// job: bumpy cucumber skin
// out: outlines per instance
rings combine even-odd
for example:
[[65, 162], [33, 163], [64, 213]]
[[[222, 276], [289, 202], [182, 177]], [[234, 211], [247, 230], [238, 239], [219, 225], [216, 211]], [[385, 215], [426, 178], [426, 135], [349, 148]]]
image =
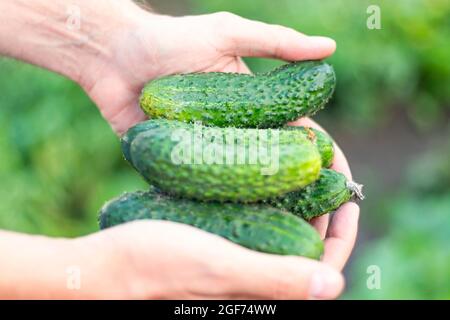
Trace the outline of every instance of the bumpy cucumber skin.
[[334, 142], [332, 138], [326, 133], [322, 131], [313, 128], [301, 126], [285, 126], [284, 129], [291, 130], [297, 130], [303, 132], [317, 147], [321, 156], [322, 160], [322, 168], [328, 168], [332, 166], [334, 157]]
[[270, 72], [255, 75], [222, 73], [202, 73], [167, 76], [150, 82], [144, 87], [140, 100], [141, 107], [150, 118], [163, 118], [190, 122], [199, 121], [205, 124], [222, 127], [257, 128], [277, 128], [302, 116], [308, 116], [312, 115], [324, 107], [332, 95], [336, 82], [334, 70], [329, 64], [321, 61], [307, 61], [305, 62], [296, 62], [284, 65]]
[[171, 128], [177, 128], [184, 127], [182, 123], [176, 122], [169, 120], [163, 119], [154, 120], [146, 121], [141, 122], [128, 129], [128, 131], [120, 138], [122, 152], [126, 160], [131, 164], [132, 164], [130, 152], [131, 142], [136, 138], [138, 134], [156, 128], [164, 127]]
[[[278, 162], [278, 169], [275, 174], [263, 175], [261, 170], [269, 166], [258, 163], [250, 165], [247, 158], [245, 164], [237, 164], [235, 160], [232, 164], [200, 163], [176, 164], [173, 160], [173, 151], [180, 142], [173, 140], [174, 133], [183, 128], [183, 136], [188, 135], [192, 137], [195, 131], [194, 125], [171, 120], [171, 125], [157, 125], [161, 120], [156, 119], [148, 121], [153, 123], [147, 129], [137, 134], [130, 144], [123, 142], [129, 153], [129, 157], [134, 168], [151, 184], [166, 193], [192, 199], [215, 201], [253, 202], [279, 195], [301, 188], [315, 181], [319, 176], [321, 165], [321, 157], [315, 145], [300, 132], [284, 130], [266, 129], [269, 136], [279, 133], [278, 144], [269, 145], [265, 150], [278, 148], [279, 156], [275, 158]], [[223, 137], [231, 133], [238, 137], [243, 141], [234, 141], [233, 145], [237, 154], [248, 154], [248, 146], [256, 143], [249, 140], [253, 133], [257, 133], [260, 129], [217, 128], [203, 127], [205, 136], [214, 131]], [[192, 148], [193, 159], [201, 159], [203, 148]], [[204, 149], [212, 148], [203, 144]], [[125, 138], [128, 142], [132, 138]]]
[[316, 230], [302, 219], [290, 214], [269, 206], [259, 205], [248, 205], [228, 203], [206, 203], [174, 198], [150, 191], [144, 192], [127, 193], [106, 203], [100, 211], [99, 220], [100, 228], [102, 229], [134, 220], [144, 219], [165, 220], [188, 224], [223, 237], [243, 246], [255, 250], [275, 254], [304, 256], [310, 258], [317, 259], [323, 254], [323, 244]]
[[340, 173], [330, 169], [322, 169], [320, 173], [319, 179], [302, 189], [265, 201], [270, 204], [278, 208], [284, 209], [294, 214], [307, 220], [317, 217], [335, 210], [352, 198], [353, 194], [348, 186], [346, 177]]

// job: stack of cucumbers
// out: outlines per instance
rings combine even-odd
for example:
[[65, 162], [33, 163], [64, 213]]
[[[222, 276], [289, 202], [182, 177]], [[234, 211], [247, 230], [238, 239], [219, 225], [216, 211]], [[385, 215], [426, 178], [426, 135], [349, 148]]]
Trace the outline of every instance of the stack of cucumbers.
[[149, 82], [142, 91], [140, 106], [151, 120], [140, 123], [129, 129], [121, 138], [122, 150], [126, 159], [150, 185], [149, 190], [125, 194], [106, 203], [100, 211], [99, 221], [101, 229], [134, 220], [143, 219], [167, 220], [191, 225], [223, 237], [245, 247], [263, 252], [286, 255], [296, 255], [319, 259], [323, 252], [323, 243], [319, 235], [307, 220], [336, 210], [339, 206], [355, 197], [362, 198], [361, 185], [347, 180], [345, 176], [331, 169], [334, 156], [333, 140], [326, 133], [307, 127], [290, 127], [285, 124], [300, 117], [312, 115], [324, 107], [333, 94], [336, 80], [333, 68], [323, 61], [305, 61], [286, 64], [270, 72], [253, 75], [211, 72], [168, 76]]

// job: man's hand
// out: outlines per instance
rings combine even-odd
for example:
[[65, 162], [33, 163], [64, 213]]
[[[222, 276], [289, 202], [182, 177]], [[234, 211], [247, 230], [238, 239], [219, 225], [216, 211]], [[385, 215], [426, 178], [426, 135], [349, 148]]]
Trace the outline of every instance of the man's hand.
[[108, 44], [110, 56], [97, 56], [88, 64], [80, 83], [96, 103], [105, 117], [116, 131], [121, 133], [136, 122], [144, 120], [145, 116], [138, 106], [138, 96], [145, 83], [154, 78], [176, 73], [202, 72], [215, 71], [248, 73], [249, 71], [240, 56], [252, 56], [276, 58], [286, 60], [319, 59], [327, 57], [335, 51], [335, 44], [333, 40], [321, 37], [309, 37], [285, 27], [248, 20], [232, 14], [223, 12], [199, 16], [175, 17], [157, 15], [142, 11], [137, 17], [131, 26], [126, 27], [117, 32]]
[[[111, 261], [103, 270], [98, 270], [97, 277], [114, 279], [116, 283], [111, 292], [123, 292], [125, 298], [154, 299], [277, 299], [336, 298], [341, 291], [344, 283], [340, 273], [324, 263], [300, 257], [275, 255], [256, 252], [237, 245], [220, 237], [187, 225], [162, 221], [136, 221], [109, 229], [86, 238], [77, 240], [82, 248], [90, 247], [105, 248], [100, 252], [94, 253], [94, 256], [113, 256], [100, 260]], [[96, 285], [93, 281], [92, 288]]]
[[[122, 133], [130, 126], [146, 118], [138, 106], [138, 96], [143, 86], [148, 80], [169, 74], [180, 73], [216, 71], [250, 73], [241, 56], [256, 56], [289, 60], [322, 59], [332, 54], [335, 49], [335, 42], [328, 38], [307, 36], [285, 27], [248, 20], [229, 13], [223, 12], [200, 16], [176, 17], [161, 16], [142, 11], [132, 28], [123, 30], [109, 44], [113, 53], [109, 58], [97, 57], [89, 67], [92, 71], [85, 72], [86, 76], [81, 83], [102, 111], [103, 115], [117, 132]], [[312, 222], [325, 239], [325, 255], [323, 260], [337, 268], [342, 269], [350, 254], [355, 242], [359, 212], [359, 207], [352, 202], [341, 207], [334, 216], [332, 223], [328, 226], [329, 214], [316, 219]], [[333, 169], [342, 172], [351, 180], [351, 174], [347, 161], [337, 145]], [[324, 130], [310, 120], [304, 119], [296, 124], [302, 123]]]
[[[343, 267], [353, 247], [356, 234], [359, 209], [355, 204], [349, 203], [339, 209], [329, 225], [327, 215], [316, 219], [313, 223], [325, 239], [325, 254], [322, 262], [296, 257], [269, 255], [248, 250], [221, 238], [189, 226], [169, 222], [145, 221], [130, 223], [77, 240], [54, 240], [1, 233], [0, 250], [10, 260], [0, 266], [0, 295], [32, 297], [193, 298], [335, 298], [343, 288], [343, 279], [337, 271]], [[321, 59], [331, 55], [335, 49], [334, 40], [321, 37], [309, 37], [285, 27], [247, 20], [228, 13], [218, 13], [200, 16], [176, 17], [162, 16], [144, 11], [128, 0], [107, 1], [73, 0], [38, 0], [31, 2], [23, 0], [0, 1], [0, 53], [30, 62], [60, 73], [78, 82], [95, 102], [105, 118], [119, 134], [145, 117], [138, 105], [138, 96], [144, 84], [151, 79], [169, 74], [207, 71], [250, 72], [242, 61], [241, 56], [271, 57], [286, 60]], [[67, 289], [65, 268], [72, 265], [81, 267], [81, 283], [80, 290]], [[348, 165], [340, 149], [336, 147], [336, 155], [333, 168], [351, 177]], [[76, 9], [74, 19], [80, 18], [79, 23], [69, 24], [70, 8]], [[312, 126], [317, 126], [307, 120], [300, 120]]]
[[130, 0], [69, 0], [38, 0], [31, 2], [24, 0], [0, 1], [0, 53], [29, 62], [60, 73], [78, 82], [98, 106], [104, 117], [119, 134], [137, 122], [146, 118], [138, 106], [138, 97], [143, 86], [149, 80], [169, 74], [212, 71], [235, 72], [250, 72], [240, 57], [245, 56], [267, 57], [286, 60], [323, 59], [335, 51], [335, 42], [328, 38], [307, 36], [289, 28], [245, 19], [227, 12], [196, 16], [174, 17], [159, 15], [141, 9]]
[[[339, 270], [343, 268], [351, 253], [355, 243], [358, 228], [359, 212], [359, 206], [353, 202], [348, 202], [340, 207], [334, 214], [330, 224], [330, 215], [328, 214], [315, 218], [311, 222], [319, 232], [324, 240], [325, 244], [325, 251], [321, 261], [334, 267]], [[342, 173], [346, 176], [348, 180], [352, 181], [352, 175], [347, 161], [342, 151], [339, 146], [335, 144], [335, 155], [333, 161], [332, 169]], [[326, 131], [312, 120], [307, 118], [303, 118], [289, 124], [297, 127], [301, 125], [315, 128], [319, 130]]]

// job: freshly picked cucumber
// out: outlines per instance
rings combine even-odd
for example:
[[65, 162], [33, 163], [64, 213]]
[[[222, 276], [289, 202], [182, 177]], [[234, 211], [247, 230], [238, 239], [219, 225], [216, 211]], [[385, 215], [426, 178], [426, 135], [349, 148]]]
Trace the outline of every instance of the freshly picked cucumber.
[[322, 162], [322, 168], [328, 168], [332, 166], [334, 155], [334, 142], [332, 138], [326, 133], [322, 131], [313, 128], [302, 126], [286, 126], [282, 129], [291, 130], [297, 130], [303, 132], [317, 147], [321, 156]]
[[209, 127], [175, 121], [154, 119], [129, 130], [122, 139], [122, 146], [125, 156], [139, 173], [150, 183], [166, 193], [192, 199], [215, 201], [253, 202], [296, 190], [310, 184], [318, 178], [321, 166], [321, 158], [318, 149], [304, 133], [294, 130], [225, 128]]
[[300, 117], [312, 115], [324, 107], [332, 95], [336, 82], [334, 70], [329, 64], [321, 61], [308, 61], [286, 64], [270, 72], [252, 75], [246, 74], [212, 72], [208, 73], [183, 74], [167, 76], [151, 81], [144, 87], [140, 100], [141, 107], [150, 118], [161, 118], [191, 122], [200, 121], [207, 125], [223, 127], [258, 128], [277, 128]]
[[102, 229], [130, 221], [142, 219], [165, 220], [188, 224], [223, 237], [248, 248], [264, 252], [285, 255], [297, 255], [317, 259], [323, 254], [323, 244], [317, 231], [301, 218], [272, 207], [263, 205], [250, 205], [227, 203], [227, 204], [211, 202], [206, 203], [183, 199], [172, 198], [154, 191], [127, 193], [106, 203], [100, 211], [99, 220], [100, 228]]
[[245, 247], [262, 252], [285, 255], [296, 255], [319, 259], [323, 252], [323, 242], [314, 228], [305, 221], [337, 209], [341, 205], [355, 197], [362, 199], [361, 185], [347, 180], [345, 176], [330, 169], [334, 156], [334, 141], [328, 134], [311, 128], [286, 126], [287, 122], [312, 115], [325, 106], [334, 91], [336, 79], [333, 68], [323, 61], [307, 61], [286, 64], [270, 72], [257, 74], [203, 73], [172, 75], [151, 81], [144, 87], [140, 99], [140, 106], [151, 119], [129, 129], [121, 138], [121, 146], [125, 158], [150, 185], [150, 191], [127, 193], [106, 203], [100, 211], [99, 222], [101, 229], [140, 219], [165, 220], [191, 225], [225, 238]]
[[364, 199], [362, 192], [362, 185], [356, 183], [347, 179], [343, 174], [330, 169], [322, 169], [320, 173], [319, 179], [302, 189], [265, 201], [267, 203], [279, 208], [284, 209], [307, 220], [317, 217], [335, 210], [345, 203], [349, 201], [353, 198]]

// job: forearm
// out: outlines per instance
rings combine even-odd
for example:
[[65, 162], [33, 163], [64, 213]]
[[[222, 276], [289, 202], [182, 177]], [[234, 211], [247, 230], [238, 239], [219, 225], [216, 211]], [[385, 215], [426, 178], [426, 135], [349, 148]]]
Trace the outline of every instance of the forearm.
[[110, 37], [126, 23], [132, 20], [128, 17], [140, 10], [130, 0], [36, 0], [32, 1], [24, 0], [11, 0], [0, 2], [0, 54], [5, 55], [31, 63], [62, 74], [76, 81], [80, 78], [84, 67], [98, 55], [107, 56], [111, 54], [108, 44]]
[[83, 238], [83, 241], [63, 239], [58, 239], [0, 231], [0, 255], [2, 259], [0, 266], [0, 299], [39, 299], [56, 298], [60, 299], [75, 298], [92, 298], [107, 297], [114, 298], [120, 296], [125, 292], [114, 291], [120, 287], [115, 288], [111, 280], [119, 280], [114, 275], [113, 261], [107, 261], [112, 257], [104, 246], [94, 239]]

